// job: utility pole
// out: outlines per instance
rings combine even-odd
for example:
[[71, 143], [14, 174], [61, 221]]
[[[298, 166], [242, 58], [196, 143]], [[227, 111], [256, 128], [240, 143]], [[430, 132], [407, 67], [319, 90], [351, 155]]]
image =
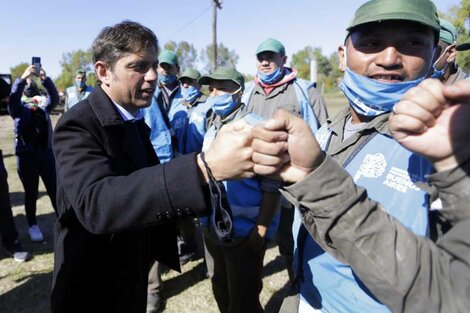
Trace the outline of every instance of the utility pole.
[[213, 58], [211, 64], [211, 72], [215, 71], [217, 67], [217, 9], [221, 9], [222, 0], [211, 0], [213, 3], [213, 19], [212, 28], [213, 54]]

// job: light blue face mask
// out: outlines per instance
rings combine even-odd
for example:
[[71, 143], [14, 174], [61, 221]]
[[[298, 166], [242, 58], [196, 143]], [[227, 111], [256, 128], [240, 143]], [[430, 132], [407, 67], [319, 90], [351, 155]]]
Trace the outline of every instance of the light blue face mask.
[[377, 81], [353, 72], [348, 68], [346, 68], [343, 79], [340, 85], [340, 88], [348, 99], [350, 104], [356, 113], [365, 116], [377, 116], [391, 111], [393, 107], [409, 89], [418, 85], [425, 78], [423, 77], [415, 80], [395, 83], [386, 83]]
[[447, 49], [451, 46], [448, 46], [444, 51], [434, 63], [432, 67], [433, 69], [433, 73], [431, 76], [431, 78], [436, 78], [438, 79], [442, 77], [443, 76], [448, 65], [448, 63], [446, 63], [444, 67], [440, 70], [437, 70], [436, 66], [437, 64], [440, 60], [446, 53], [449, 50]]
[[78, 89], [80, 89], [84, 88], [86, 83], [84, 82], [86, 81], [81, 80], [77, 80], [76, 79], [75, 84]]
[[265, 84], [269, 85], [274, 83], [278, 81], [281, 76], [282, 76], [283, 72], [280, 67], [276, 68], [272, 73], [269, 74], [266, 74], [260, 71], [257, 73], [259, 80]]
[[176, 80], [176, 75], [158, 75], [158, 81], [166, 85], [171, 84]]
[[238, 103], [239, 102], [234, 100], [234, 94], [229, 93], [225, 94], [216, 96], [211, 96], [207, 98], [207, 101], [216, 114], [220, 116], [226, 116], [230, 114], [235, 108], [238, 104]]
[[186, 88], [181, 87], [181, 94], [185, 100], [191, 103], [199, 96], [199, 89], [193, 86], [190, 86]]

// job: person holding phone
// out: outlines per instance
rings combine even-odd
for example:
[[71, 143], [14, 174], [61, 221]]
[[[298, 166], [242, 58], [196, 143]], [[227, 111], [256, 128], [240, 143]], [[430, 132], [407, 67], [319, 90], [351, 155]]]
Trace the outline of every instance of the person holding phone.
[[[42, 242], [44, 237], [38, 225], [36, 215], [36, 203], [38, 196], [38, 190], [39, 176], [42, 180], [56, 212], [56, 179], [55, 162], [51, 146], [52, 126], [49, 114], [58, 103], [59, 97], [57, 90], [53, 83], [39, 63], [33, 57], [34, 64], [28, 66], [22, 75], [14, 82], [8, 105], [8, 112], [15, 121], [15, 135], [14, 142], [17, 159], [17, 171], [25, 191], [25, 210], [29, 228], [29, 236], [33, 242]], [[42, 96], [35, 80], [38, 76], [47, 94]]]

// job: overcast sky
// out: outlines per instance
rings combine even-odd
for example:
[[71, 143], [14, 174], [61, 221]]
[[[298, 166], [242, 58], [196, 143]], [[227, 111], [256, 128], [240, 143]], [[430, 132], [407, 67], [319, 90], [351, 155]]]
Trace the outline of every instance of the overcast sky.
[[[0, 0], [0, 73], [10, 73], [10, 68], [24, 62], [31, 62], [31, 56], [40, 56], [44, 68], [50, 77], [55, 78], [61, 73], [60, 61], [64, 53], [80, 49], [87, 50], [99, 31], [105, 26], [112, 25], [126, 19], [135, 20], [152, 29], [156, 33], [162, 47], [169, 39], [178, 42], [185, 40], [194, 45], [198, 53], [212, 42], [212, 17], [211, 0], [175, 0], [171, 1], [151, 0], [88, 0], [74, 1], [44, 0], [40, 1], [26, 0], [19, 1], [9, 0]], [[218, 41], [239, 55], [237, 70], [252, 75], [255, 71], [255, 51], [258, 44], [268, 37], [274, 37], [284, 43], [288, 57], [307, 46], [321, 47], [324, 55], [332, 54], [344, 38], [345, 30], [355, 11], [366, 0], [223, 0], [222, 9], [218, 11]], [[435, 4], [440, 11], [447, 12], [450, 6], [459, 4], [460, 0], [435, 0]]]

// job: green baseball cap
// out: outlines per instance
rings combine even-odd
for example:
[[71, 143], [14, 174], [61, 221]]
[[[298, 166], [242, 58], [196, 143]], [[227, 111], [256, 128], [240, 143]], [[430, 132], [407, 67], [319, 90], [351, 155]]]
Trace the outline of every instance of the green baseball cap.
[[350, 24], [346, 30], [350, 33], [355, 27], [372, 22], [378, 22], [390, 20], [402, 20], [420, 23], [434, 30], [437, 34], [440, 30], [439, 20], [437, 10], [433, 2], [429, 0], [372, 0], [367, 2], [358, 8]]
[[280, 53], [281, 55], [285, 55], [285, 48], [283, 44], [279, 41], [275, 39], [271, 38], [268, 38], [268, 39], [262, 42], [258, 47], [256, 51], [256, 55], [262, 52], [269, 51], [276, 53]]
[[170, 50], [164, 50], [158, 55], [159, 63], [166, 63], [172, 66], [178, 66], [178, 59], [176, 53]]
[[191, 79], [198, 80], [201, 76], [200, 72], [194, 69], [190, 68], [188, 68], [179, 76], [178, 80], [180, 80], [183, 78], [187, 78]]
[[440, 19], [440, 32], [439, 39], [444, 42], [450, 45], [456, 43], [457, 39], [457, 33], [456, 29], [454, 25], [448, 21], [441, 18]]
[[212, 80], [229, 80], [234, 82], [240, 86], [243, 91], [244, 89], [244, 78], [242, 74], [235, 69], [230, 67], [218, 67], [212, 74], [204, 76], [202, 76], [198, 79], [198, 83], [201, 85], [209, 85]]
[[468, 39], [464, 42], [458, 45], [456, 48], [457, 51], [461, 51], [470, 50], [470, 38]]

